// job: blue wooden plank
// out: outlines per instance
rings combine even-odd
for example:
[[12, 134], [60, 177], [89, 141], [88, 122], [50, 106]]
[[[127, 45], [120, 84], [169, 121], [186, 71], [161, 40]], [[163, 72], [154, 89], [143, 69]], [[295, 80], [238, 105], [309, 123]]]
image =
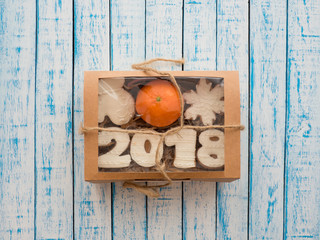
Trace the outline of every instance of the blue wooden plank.
[[36, 132], [36, 147], [35, 151], [36, 157], [36, 239], [53, 238], [62, 238], [71, 239], [73, 236], [73, 197], [72, 152], [72, 62], [73, 55], [72, 48], [73, 25], [72, 22], [72, 0], [65, 0], [63, 1], [40, 1], [38, 5], [38, 24], [36, 78], [36, 118], [35, 122]]
[[[182, 1], [166, 0], [157, 1], [151, 0], [146, 0], [146, 58], [149, 59], [156, 57], [161, 57], [177, 59], [182, 58]], [[180, 239], [182, 236], [182, 195], [181, 183], [173, 183], [172, 185], [160, 190], [161, 197], [157, 199], [148, 199], [148, 239]], [[181, 66], [176, 66], [169, 64], [157, 64], [158, 69], [168, 70], [172, 69], [181, 70]]]
[[35, 22], [35, 13], [36, 5], [35, 1], [0, 1], [0, 8], [0, 88], [0, 217], [0, 235], [2, 239], [32, 239], [34, 236], [34, 140], [34, 98], [35, 68], [35, 33], [36, 29]]
[[287, 103], [287, 126], [286, 130], [287, 138], [286, 152], [285, 193], [285, 218], [284, 239], [320, 239], [320, 147], [320, 107], [319, 103], [320, 87], [319, 81], [320, 75], [320, 1], [309, 1], [293, 0], [288, 2], [288, 43], [287, 90], [288, 94]]
[[[113, 0], [110, 5], [111, 21], [111, 67], [112, 70], [131, 70], [131, 64], [143, 61], [145, 58], [145, 0], [133, 0], [117, 1]], [[146, 217], [146, 197], [142, 194], [132, 189], [123, 189], [122, 183], [114, 183], [113, 188], [112, 200], [113, 202], [113, 239], [145, 239], [147, 234]]]
[[217, 183], [217, 239], [247, 239], [248, 200], [248, 81], [248, 5], [246, 0], [239, 1], [233, 0], [219, 0], [217, 8], [217, 69], [222, 70], [239, 70], [241, 102], [241, 124], [245, 125], [245, 130], [241, 132], [241, 179], [231, 183]]
[[256, 239], [268, 238], [275, 239], [281, 238], [283, 231], [283, 211], [284, 159], [285, 119], [286, 65], [286, 1], [281, 1], [270, 0], [266, 1], [250, 1], [250, 74], [251, 94], [250, 92], [251, 107], [250, 138], [251, 136], [250, 169], [249, 226], [249, 238]]
[[[216, 1], [200, 0], [194, 1], [184, 0], [184, 14], [183, 51], [186, 62], [184, 66], [184, 70], [216, 70]], [[216, 233], [216, 182], [195, 182], [185, 182], [183, 185], [183, 239], [215, 239]]]
[[[218, 184], [217, 238], [282, 238], [282, 190], [286, 193], [285, 203], [284, 234], [285, 239], [319, 238], [320, 226], [319, 151], [320, 119], [317, 100], [320, 93], [317, 78], [319, 74], [319, 2], [289, 1], [288, 52], [288, 98], [285, 190], [281, 187], [283, 183], [285, 84], [285, 3], [272, 1], [251, 2], [251, 74], [252, 132], [250, 206], [249, 236], [246, 236], [246, 162], [242, 161], [242, 179], [238, 182], [230, 184]], [[35, 21], [36, 3], [31, 1], [11, 1], [0, 2], [1, 13], [0, 42], [0, 193], [0, 236], [6, 239], [32, 239], [34, 235], [34, 135]], [[72, 180], [70, 120], [71, 104], [72, 22], [72, 2], [39, 2], [39, 29], [37, 93], [37, 194], [37, 238], [72, 238]], [[83, 177], [83, 137], [75, 134], [74, 146], [75, 168], [74, 183], [75, 239], [111, 239], [111, 224], [119, 239], [127, 234], [146, 238], [146, 224], [150, 229], [148, 238], [188, 238], [214, 235], [208, 224], [216, 225], [212, 214], [205, 215], [213, 206], [210, 200], [199, 202], [214, 194], [211, 188], [205, 189], [206, 184], [192, 185], [184, 184], [184, 235], [181, 231], [181, 188], [179, 183], [172, 188], [162, 190], [163, 199], [149, 200], [149, 219], [147, 224], [144, 211], [129, 212], [136, 205], [129, 202], [136, 201], [134, 193], [115, 187], [114, 202], [123, 197], [122, 201], [114, 205], [114, 223], [111, 222], [111, 207], [110, 184], [85, 184]], [[109, 10], [107, 1], [75, 1], [74, 130], [78, 129], [82, 116], [83, 70], [109, 69]], [[246, 75], [245, 69], [246, 39], [246, 3], [219, 1], [218, 6], [218, 48], [217, 63], [219, 69], [240, 69], [242, 112], [242, 123], [246, 124]], [[178, 58], [181, 50], [180, 37], [183, 33], [179, 30], [181, 5], [175, 8], [173, 2], [159, 3], [148, 1], [152, 13], [147, 30], [147, 48], [148, 58], [159, 56]], [[193, 67], [206, 68], [215, 57], [212, 48], [205, 48], [207, 44], [187, 45], [189, 41], [193, 44], [188, 34], [206, 39], [210, 33], [199, 34], [195, 25], [189, 26], [203, 16], [188, 19], [186, 10], [184, 27], [192, 30], [185, 29], [184, 53], [186, 58], [194, 62], [184, 68], [189, 70]], [[128, 69], [131, 62], [144, 60], [140, 51], [141, 37], [137, 36], [130, 41], [119, 40], [118, 53], [111, 54], [115, 68]], [[135, 35], [137, 27], [131, 26], [120, 11], [119, 27], [116, 36], [127, 35], [122, 30], [130, 28]], [[140, 8], [133, 12], [127, 5], [128, 16], [140, 17]], [[138, 230], [129, 227], [137, 213], [142, 213], [135, 226]], [[197, 1], [185, 1], [185, 7], [196, 7]], [[121, 227], [121, 222], [127, 215], [130, 219]], [[242, 160], [246, 157], [242, 140]], [[194, 211], [189, 207], [189, 203], [199, 207]], [[197, 48], [198, 55], [188, 52]], [[211, 23], [212, 19], [206, 23], [198, 24], [199, 27]], [[209, 9], [202, 9], [201, 14], [208, 13]], [[140, 203], [141, 210], [145, 208], [145, 202]], [[203, 191], [208, 195], [197, 198]], [[197, 229], [188, 228], [196, 223]], [[128, 211], [121, 216], [121, 210]], [[242, 133], [242, 139], [246, 137], [246, 133]]]
[[111, 239], [111, 228], [112, 224], [111, 215], [111, 186], [109, 183], [99, 184], [92, 184], [84, 181], [84, 153], [83, 136], [76, 133], [83, 121], [83, 72], [89, 70], [109, 70], [109, 1], [93, 1], [95, 0], [86, 1], [76, 0], [74, 3], [74, 81], [74, 180], [74, 232], [75, 239]]

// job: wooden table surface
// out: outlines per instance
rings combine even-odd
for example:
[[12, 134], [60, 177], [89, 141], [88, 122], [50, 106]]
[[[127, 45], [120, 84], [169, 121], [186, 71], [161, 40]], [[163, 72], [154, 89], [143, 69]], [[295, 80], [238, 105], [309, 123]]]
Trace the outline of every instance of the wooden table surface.
[[[320, 239], [320, 0], [266, 0], [262, 1], [254, 0], [172, 0], [0, 0], [0, 239], [198, 239]], [[184, 67], [176, 66], [169, 69], [180, 70], [239, 70], [241, 86], [241, 122], [247, 127], [241, 134], [241, 179], [232, 183], [187, 182], [174, 184], [161, 190], [161, 198], [151, 199], [135, 191], [121, 188], [121, 183], [111, 184], [91, 184], [84, 181], [83, 168], [83, 137], [77, 133], [83, 118], [83, 71], [88, 70], [130, 70], [131, 64], [155, 57], [162, 57], [187, 60]]]

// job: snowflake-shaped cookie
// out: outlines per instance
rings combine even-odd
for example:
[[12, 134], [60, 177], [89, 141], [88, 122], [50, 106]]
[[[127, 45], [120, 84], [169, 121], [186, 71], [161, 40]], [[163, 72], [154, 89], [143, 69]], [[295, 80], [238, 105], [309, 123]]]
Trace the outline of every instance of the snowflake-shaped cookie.
[[184, 100], [185, 98], [186, 103], [191, 105], [185, 112], [185, 118], [188, 119], [195, 120], [199, 115], [204, 125], [212, 125], [216, 118], [216, 113], [220, 113], [224, 111], [224, 102], [222, 98], [224, 97], [224, 91], [222, 86], [216, 85], [213, 89], [211, 83], [204, 78], [201, 78], [196, 86], [196, 92], [192, 90], [183, 94]]

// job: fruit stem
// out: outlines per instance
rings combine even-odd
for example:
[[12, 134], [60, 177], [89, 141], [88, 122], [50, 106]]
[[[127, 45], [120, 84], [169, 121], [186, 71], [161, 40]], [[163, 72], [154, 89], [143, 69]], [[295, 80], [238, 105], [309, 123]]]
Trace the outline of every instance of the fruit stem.
[[157, 102], [160, 102], [161, 101], [161, 97], [158, 96], [156, 99]]

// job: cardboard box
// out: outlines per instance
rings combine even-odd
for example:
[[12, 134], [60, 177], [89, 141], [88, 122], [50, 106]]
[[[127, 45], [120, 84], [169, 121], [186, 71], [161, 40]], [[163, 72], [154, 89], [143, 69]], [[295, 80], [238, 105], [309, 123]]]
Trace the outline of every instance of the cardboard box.
[[[180, 172], [168, 172], [169, 177], [173, 180], [201, 180], [223, 182], [229, 182], [240, 178], [240, 128], [226, 128], [224, 131], [224, 154], [225, 162], [223, 170], [189, 171], [186, 169]], [[98, 131], [89, 131], [84, 134], [85, 176], [86, 181], [94, 182], [133, 181], [156, 181], [163, 180], [161, 173], [153, 171], [147, 172], [105, 172], [99, 171], [98, 164]], [[240, 126], [240, 102], [239, 75], [237, 71], [172, 71], [171, 73], [176, 77], [218, 77], [224, 79], [224, 124]], [[107, 78], [126, 77], [148, 77], [153, 76], [160, 77], [158, 74], [148, 73], [141, 71], [86, 71], [84, 74], [84, 127], [98, 127], [98, 89], [99, 79]]]

